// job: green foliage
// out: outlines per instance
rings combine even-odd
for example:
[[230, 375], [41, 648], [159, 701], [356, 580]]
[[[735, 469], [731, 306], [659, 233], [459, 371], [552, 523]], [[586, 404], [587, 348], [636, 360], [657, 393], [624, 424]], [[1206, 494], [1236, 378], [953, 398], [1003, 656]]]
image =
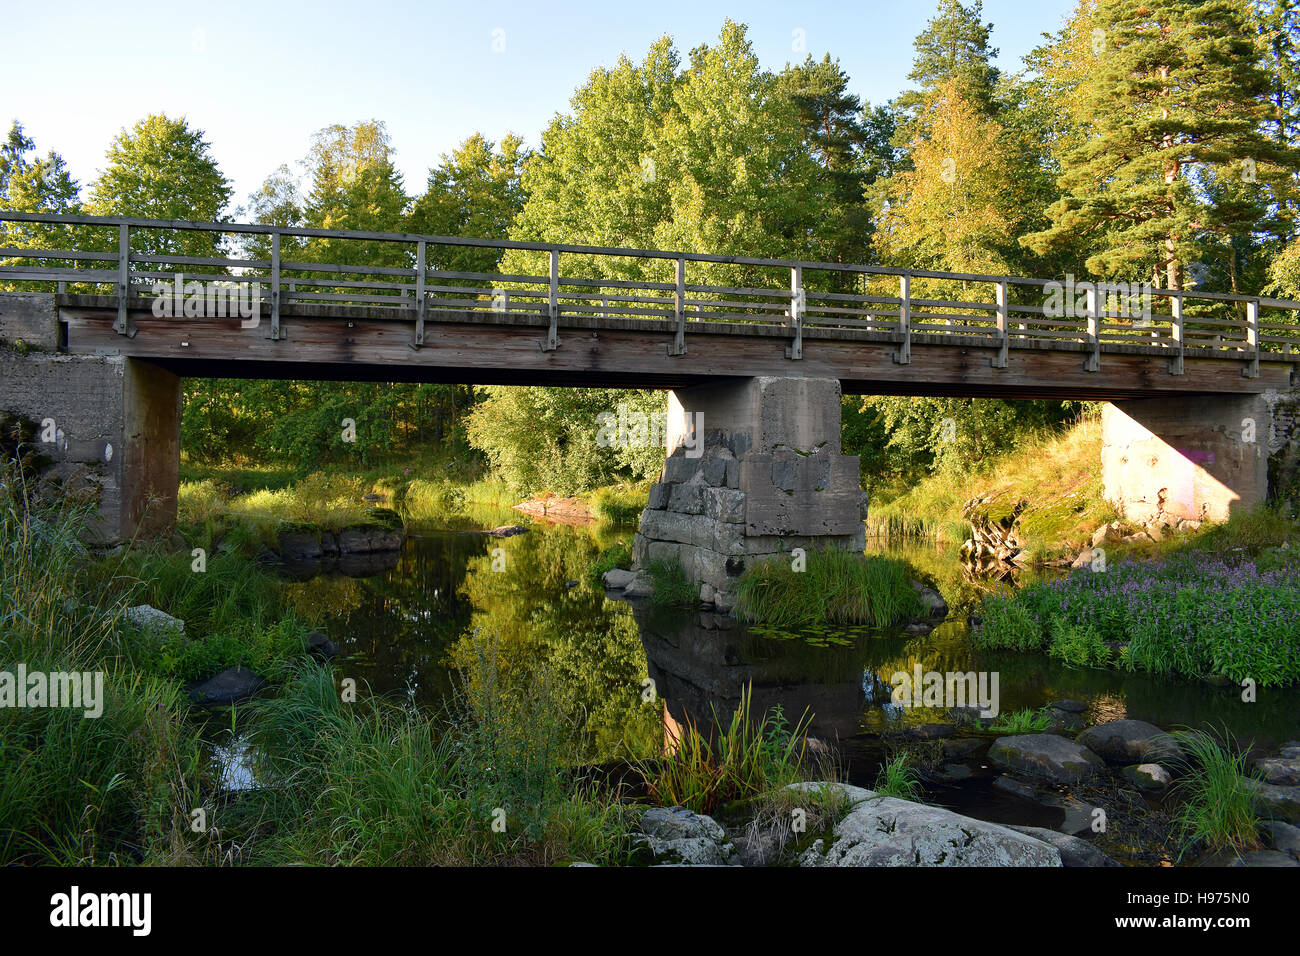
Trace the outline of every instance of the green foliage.
[[[219, 169], [201, 130], [192, 129], [184, 118], [173, 119], [163, 114], [151, 114], [118, 134], [107, 152], [107, 165], [93, 185], [87, 211], [94, 214], [169, 220], [222, 221], [232, 192], [228, 179]], [[165, 263], [167, 256], [218, 257], [225, 252], [220, 234], [199, 231], [141, 232], [132, 235], [132, 252], [150, 255]]]
[[631, 569], [632, 557], [630, 548], [625, 544], [619, 544], [613, 547], [601, 551], [589, 569], [588, 577], [594, 585], [601, 585], [603, 576], [606, 571], [617, 569]]
[[737, 611], [746, 621], [779, 627], [790, 628], [829, 623], [866, 623], [882, 627], [895, 625], [921, 612], [921, 602], [911, 583], [911, 576], [905, 563], [895, 558], [876, 555], [866, 556], [837, 549], [826, 549], [807, 553], [805, 570], [795, 571], [790, 560], [774, 559], [750, 564], [739, 579]]
[[1224, 741], [1205, 731], [1185, 730], [1174, 734], [1183, 752], [1184, 775], [1174, 784], [1171, 793], [1178, 801], [1176, 820], [1179, 825], [1183, 847], [1181, 856], [1198, 847], [1207, 847], [1211, 850], [1230, 850], [1237, 853], [1258, 847], [1258, 801], [1245, 773], [1247, 753]]
[[1051, 635], [1048, 650], [1049, 655], [1073, 666], [1085, 667], [1106, 665], [1110, 661], [1111, 653], [1098, 630], [1090, 625], [1058, 619], [1053, 619], [1051, 627]]
[[603, 520], [623, 524], [636, 524], [648, 503], [648, 490], [644, 485], [638, 486], [619, 485], [598, 488], [590, 497], [590, 503], [593, 515]]
[[699, 813], [711, 813], [728, 802], [762, 796], [798, 780], [805, 755], [807, 730], [812, 715], [806, 713], [790, 728], [779, 706], [759, 717], [753, 711], [751, 686], [745, 685], [735, 711], [724, 720], [714, 711], [709, 729], [704, 732], [689, 715], [681, 725], [679, 735], [663, 758], [634, 761], [652, 800], [661, 806], [683, 806]]
[[485, 390], [487, 398], [475, 405], [465, 424], [470, 444], [485, 454], [495, 474], [522, 495], [550, 492], [561, 495], [574, 494], [623, 480], [643, 481], [654, 477], [662, 467], [665, 453], [662, 441], [637, 441], [633, 434], [618, 436], [616, 422], [620, 413], [628, 420], [638, 419], [651, 423], [663, 419], [663, 396], [653, 391], [622, 391], [615, 389], [568, 389], [493, 385]]
[[991, 648], [1006, 648], [1018, 650], [1028, 650], [1042, 647], [1045, 639], [1042, 627], [1029, 609], [1013, 597], [990, 597], [985, 599], [982, 614], [982, 625], [975, 638], [980, 646]]
[[1015, 712], [1000, 714], [998, 718], [991, 724], [990, 729], [994, 732], [1007, 735], [1017, 735], [1039, 733], [1046, 729], [1051, 723], [1052, 718], [1046, 712], [1046, 708], [1035, 710], [1026, 708]]
[[687, 579], [681, 566], [674, 562], [656, 560], [649, 563], [646, 570], [650, 578], [653, 590], [651, 599], [654, 604], [661, 606], [684, 606], [698, 604], [699, 592]]
[[919, 776], [914, 766], [913, 757], [906, 751], [901, 751], [890, 758], [881, 765], [873, 788], [878, 795], [913, 801], [917, 801], [921, 795], [922, 789]]

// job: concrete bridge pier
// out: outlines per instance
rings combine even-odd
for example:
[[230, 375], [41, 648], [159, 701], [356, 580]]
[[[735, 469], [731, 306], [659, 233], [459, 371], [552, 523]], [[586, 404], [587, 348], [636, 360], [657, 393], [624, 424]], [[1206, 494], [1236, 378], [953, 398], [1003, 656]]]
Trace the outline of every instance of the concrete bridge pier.
[[52, 295], [8, 296], [0, 297], [0, 417], [17, 416], [36, 426], [31, 451], [54, 462], [42, 478], [58, 482], [75, 497], [97, 505], [89, 530], [98, 543], [109, 544], [171, 530], [176, 522], [181, 412], [181, 378], [148, 361], [115, 355], [71, 355], [58, 352], [60, 325]]
[[1141, 399], [1111, 403], [1103, 407], [1102, 473], [1105, 496], [1129, 519], [1142, 522], [1165, 520], [1172, 524], [1182, 519], [1218, 522], [1270, 499], [1291, 493], [1294, 480], [1293, 444], [1289, 441], [1297, 415], [1297, 396], [1272, 391], [1259, 394]]
[[755, 561], [776, 556], [789, 560], [792, 550], [834, 547], [861, 552], [865, 546], [866, 495], [860, 490], [858, 457], [841, 455], [841, 389], [837, 379], [757, 377], [674, 390], [668, 397], [667, 445], [669, 453], [660, 481], [653, 486], [634, 541], [634, 569], [643, 570], [656, 561], [678, 563], [703, 602], [726, 612], [734, 608], [738, 577]]

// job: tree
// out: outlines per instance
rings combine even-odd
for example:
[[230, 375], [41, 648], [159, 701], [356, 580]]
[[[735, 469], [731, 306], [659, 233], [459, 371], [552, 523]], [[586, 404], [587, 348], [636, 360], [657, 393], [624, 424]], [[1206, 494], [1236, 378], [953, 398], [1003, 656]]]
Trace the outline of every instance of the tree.
[[[508, 134], [501, 142], [499, 150], [479, 132], [466, 140], [430, 172], [426, 192], [414, 204], [409, 221], [411, 231], [427, 234], [502, 240], [507, 238], [524, 201], [521, 173], [527, 154], [519, 137]], [[461, 272], [493, 272], [504, 250], [478, 247], [439, 247], [437, 268]]]
[[[88, 210], [92, 214], [138, 218], [216, 222], [226, 221], [224, 215], [233, 189], [211, 155], [202, 131], [190, 127], [184, 117], [173, 119], [163, 114], [152, 114], [117, 135], [107, 153], [107, 165], [93, 185]], [[165, 267], [167, 256], [221, 257], [224, 243], [218, 233], [206, 232], [142, 230], [132, 234], [132, 252], [149, 255], [157, 266]]]
[[[80, 208], [78, 184], [71, 176], [61, 155], [51, 149], [43, 158], [35, 156], [35, 142], [24, 133], [22, 125], [15, 120], [5, 143], [0, 148], [0, 209], [37, 213], [65, 214], [76, 213]], [[70, 227], [50, 224], [7, 222], [0, 225], [0, 244], [14, 247], [52, 249], [73, 248]], [[72, 265], [51, 260], [44, 260], [47, 265]]]
[[978, 105], [967, 97], [960, 82], [948, 80], [936, 87], [926, 99], [912, 144], [912, 169], [897, 172], [879, 183], [880, 216], [874, 241], [879, 258], [890, 265], [941, 271], [1004, 273], [1010, 271], [1010, 256], [1025, 207], [1017, 152], [1008, 147], [1001, 125], [983, 115]]
[[[1098, 244], [1086, 265], [1095, 273], [1109, 276], [1141, 270], [1162, 278], [1168, 288], [1183, 288], [1186, 264], [1200, 259], [1207, 242], [1220, 242], [1259, 226], [1258, 209], [1277, 209], [1276, 192], [1286, 192], [1288, 171], [1296, 166], [1297, 154], [1263, 132], [1270, 84], [1260, 65], [1260, 39], [1252, 30], [1244, 0], [1169, 0], [1154, 5], [1140, 0], [1100, 0], [1094, 9], [1086, 4], [1079, 13], [1091, 22], [1090, 60], [1078, 45], [1060, 47], [1061, 54], [1076, 57], [1067, 67], [1077, 77], [1070, 105], [1078, 131], [1062, 156], [1061, 198], [1048, 210], [1053, 224], [1020, 240], [1039, 254], [1081, 235]], [[1218, 208], [1207, 202], [1203, 186], [1208, 177], [1235, 178], [1255, 184], [1256, 202], [1234, 202]]]
[[[303, 207], [304, 223], [311, 228], [373, 232], [403, 232], [409, 200], [404, 191], [402, 178], [392, 159], [393, 152], [384, 122], [371, 120], [348, 127], [336, 124], [316, 132], [304, 166], [310, 184]], [[412, 246], [390, 242], [316, 238], [309, 241], [304, 254], [309, 261], [362, 266], [409, 267], [414, 263]]]
[[896, 127], [894, 145], [902, 151], [918, 134], [917, 125], [928, 96], [941, 85], [956, 83], [965, 100], [986, 116], [996, 114], [995, 91], [1000, 75], [992, 61], [999, 51], [989, 45], [993, 24], [982, 21], [982, 0], [968, 7], [956, 0], [940, 0], [937, 13], [913, 41], [915, 53], [909, 79], [916, 86], [897, 97], [890, 105]]
[[873, 182], [882, 164], [872, 153], [878, 144], [869, 125], [860, 99], [848, 91], [849, 76], [827, 54], [820, 63], [809, 57], [801, 64], [787, 67], [777, 78], [777, 90], [792, 102], [805, 132], [805, 147], [819, 164], [826, 191], [833, 201], [832, 216], [821, 224], [819, 257], [830, 261], [858, 263], [866, 261], [871, 231], [871, 214], [863, 200], [864, 188]]

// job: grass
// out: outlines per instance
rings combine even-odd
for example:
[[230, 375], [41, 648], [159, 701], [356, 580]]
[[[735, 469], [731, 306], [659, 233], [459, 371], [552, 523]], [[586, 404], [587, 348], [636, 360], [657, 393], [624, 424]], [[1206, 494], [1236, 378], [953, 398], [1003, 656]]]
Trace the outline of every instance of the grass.
[[1012, 712], [1001, 714], [990, 727], [991, 731], [1008, 735], [1032, 734], [1042, 732], [1051, 724], [1052, 718], [1046, 713], [1046, 709], [1035, 710], [1028, 708]]
[[601, 520], [622, 524], [636, 524], [648, 503], [649, 491], [648, 483], [631, 485], [617, 485], [598, 488], [590, 494], [589, 501], [592, 514]]
[[900, 751], [881, 765], [873, 788], [878, 795], [913, 801], [917, 801], [922, 793], [920, 778], [914, 767], [911, 755], [906, 751]]
[[680, 565], [674, 562], [657, 560], [649, 563], [646, 570], [650, 578], [653, 589], [651, 599], [654, 604], [661, 606], [684, 606], [698, 604], [699, 592], [687, 579]]
[[1183, 730], [1174, 733], [1184, 754], [1184, 776], [1174, 784], [1171, 792], [1181, 800], [1175, 819], [1179, 828], [1183, 855], [1201, 847], [1238, 853], [1258, 847], [1258, 802], [1245, 774], [1246, 754], [1228, 743], [1226, 731], [1222, 742], [1210, 733], [1198, 730]]
[[763, 796], [799, 780], [806, 749], [806, 736], [811, 717], [807, 712], [790, 728], [779, 706], [757, 717], [753, 711], [751, 686], [744, 687], [737, 708], [724, 725], [715, 712], [712, 720], [718, 731], [702, 731], [696, 721], [686, 718], [670, 751], [661, 758], [634, 762], [654, 803], [666, 806], [683, 806], [700, 813], [712, 813], [726, 803]]
[[740, 576], [736, 610], [748, 622], [764, 625], [791, 628], [828, 623], [865, 623], [882, 627], [895, 625], [920, 613], [922, 606], [905, 562], [886, 556], [867, 556], [835, 549], [808, 552], [805, 571], [795, 571], [790, 561], [774, 559], [753, 564]]
[[444, 721], [390, 699], [371, 698], [355, 705], [343, 704], [329, 670], [303, 663], [287, 693], [255, 705], [250, 735], [262, 757], [260, 772], [280, 785], [251, 794], [238, 812], [238, 825], [243, 832], [272, 831], [255, 850], [254, 863], [325, 865], [548, 865], [567, 860], [624, 863], [631, 853], [630, 808], [577, 779], [568, 763], [576, 722], [560, 708], [551, 678], [539, 673], [524, 693], [505, 694], [498, 673], [494, 645], [485, 644], [451, 714]]
[[625, 543], [620, 543], [609, 548], [603, 549], [597, 556], [588, 570], [588, 576], [594, 585], [601, 586], [604, 572], [618, 568], [630, 569], [632, 562], [631, 550]]
[[917, 534], [957, 545], [969, 535], [969, 522], [962, 516], [961, 507], [976, 496], [989, 498], [982, 507], [994, 521], [1006, 516], [1018, 500], [1029, 500], [1029, 508], [1021, 515], [1020, 536], [1030, 556], [1045, 559], [1067, 551], [1078, 552], [1095, 528], [1118, 517], [1113, 505], [1103, 499], [1100, 468], [1102, 442], [1100, 416], [1092, 413], [1063, 430], [1042, 432], [1025, 437], [1018, 448], [973, 471], [941, 471], [891, 497], [883, 490], [872, 503], [870, 526], [877, 533], [895, 537]]

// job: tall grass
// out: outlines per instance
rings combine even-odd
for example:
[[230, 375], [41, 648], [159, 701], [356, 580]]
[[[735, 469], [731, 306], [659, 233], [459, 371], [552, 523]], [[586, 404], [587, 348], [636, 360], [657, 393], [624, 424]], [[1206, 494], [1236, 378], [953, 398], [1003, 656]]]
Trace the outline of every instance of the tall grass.
[[697, 812], [710, 813], [729, 801], [760, 796], [799, 780], [806, 749], [806, 734], [812, 716], [806, 713], [790, 728], [779, 706], [757, 717], [752, 710], [752, 686], [745, 686], [736, 709], [725, 724], [713, 713], [715, 731], [702, 731], [696, 721], [687, 718], [667, 754], [660, 758], [635, 761], [652, 798], [661, 805], [686, 807]]
[[507, 693], [500, 680], [494, 646], [485, 643], [451, 711], [439, 718], [384, 697], [343, 704], [330, 671], [313, 664], [301, 664], [285, 695], [255, 703], [251, 739], [260, 755], [259, 771], [273, 786], [247, 800], [239, 812], [241, 830], [270, 833], [256, 850], [255, 862], [278, 863], [400, 865], [547, 864], [566, 859], [621, 863], [630, 851], [626, 808], [576, 780], [569, 763], [576, 723], [559, 707], [549, 675], [539, 673], [523, 693]]
[[1185, 775], [1175, 783], [1170, 793], [1181, 800], [1175, 817], [1182, 841], [1182, 855], [1202, 846], [1215, 850], [1228, 850], [1238, 853], [1258, 846], [1258, 800], [1246, 777], [1246, 753], [1228, 743], [1225, 730], [1223, 743], [1209, 732], [1185, 729], [1174, 734], [1184, 754], [1182, 762]]
[[740, 577], [736, 609], [747, 621], [781, 627], [796, 627], [827, 623], [866, 623], [878, 626], [891, 626], [920, 613], [922, 606], [905, 563], [895, 558], [877, 555], [866, 556], [836, 549], [808, 552], [805, 571], [796, 571], [789, 560], [773, 559], [751, 565]]
[[104, 698], [100, 717], [87, 717], [83, 708], [0, 708], [0, 863], [90, 864], [186, 861], [204, 850], [207, 839], [190, 833], [186, 808], [197, 804], [204, 781], [199, 738], [187, 716], [188, 703], [175, 680], [130, 669], [121, 619], [127, 592], [107, 594], [93, 585], [92, 560], [79, 540], [86, 529], [85, 512], [59, 503], [37, 508], [16, 468], [0, 468], [0, 668], [11, 673], [22, 663], [31, 671], [76, 671], [102, 674]]
[[874, 786], [875, 792], [879, 795], [914, 801], [918, 800], [922, 792], [920, 778], [914, 767], [911, 755], [906, 750], [896, 754], [880, 766]]

